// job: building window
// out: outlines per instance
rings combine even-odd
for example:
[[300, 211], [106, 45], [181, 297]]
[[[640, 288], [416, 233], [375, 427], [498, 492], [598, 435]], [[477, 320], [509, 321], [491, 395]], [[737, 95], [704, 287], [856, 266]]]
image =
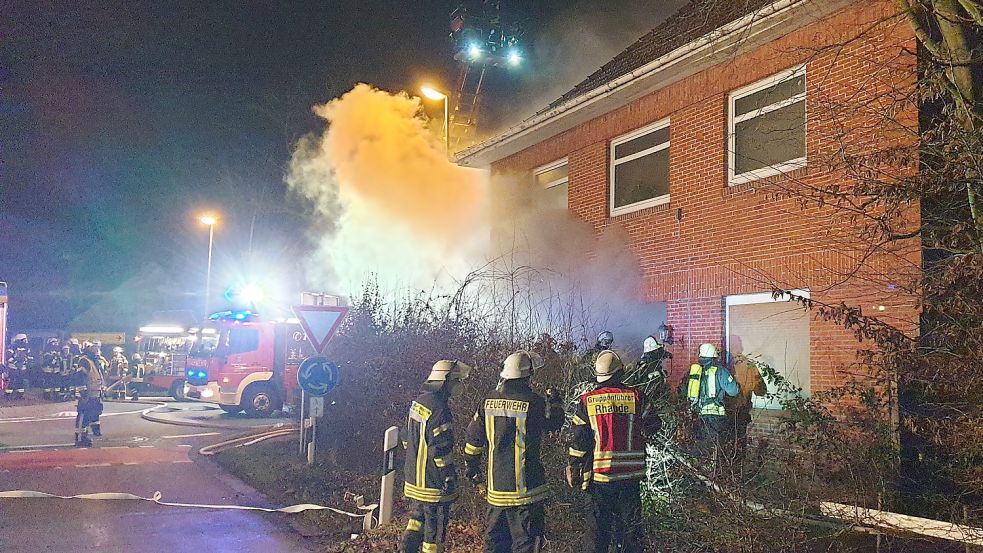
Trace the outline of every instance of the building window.
[[623, 214], [669, 202], [669, 166], [670, 124], [669, 120], [664, 120], [615, 139], [611, 141], [610, 210], [612, 216]]
[[544, 204], [550, 207], [564, 210], [568, 209], [568, 191], [569, 167], [567, 158], [564, 158], [538, 168], [533, 171], [535, 184], [544, 190]]
[[[727, 348], [733, 360], [744, 355], [770, 366], [790, 383], [801, 388], [803, 397], [810, 395], [810, 365], [809, 314], [796, 303], [789, 302], [787, 297], [774, 299], [770, 293], [727, 296], [726, 303]], [[753, 405], [757, 408], [780, 409], [780, 397], [767, 398], [755, 396]], [[770, 394], [777, 394], [778, 387], [766, 378]], [[798, 296], [809, 297], [809, 291], [793, 291]]]
[[802, 66], [732, 92], [729, 99], [729, 182], [733, 185], [783, 173], [806, 165], [806, 68]]

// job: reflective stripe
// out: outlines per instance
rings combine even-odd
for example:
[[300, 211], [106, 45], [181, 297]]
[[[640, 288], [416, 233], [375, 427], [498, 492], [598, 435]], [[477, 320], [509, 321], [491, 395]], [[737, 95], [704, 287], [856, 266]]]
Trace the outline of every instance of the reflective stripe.
[[472, 445], [470, 442], [465, 444], [464, 452], [466, 455], [477, 456], [481, 455], [485, 449], [483, 447]]
[[570, 449], [569, 447], [569, 454], [570, 456], [580, 458], [585, 456], [587, 452], [588, 451], [583, 451], [575, 449], [571, 447]]
[[444, 468], [448, 465], [447, 461], [443, 458], [435, 457], [434, 460], [435, 465], [439, 468]]
[[643, 451], [620, 451], [616, 452], [604, 451], [595, 454], [594, 458], [597, 459], [644, 459], [647, 454]]
[[526, 484], [525, 466], [526, 454], [526, 417], [515, 418], [515, 434], [514, 438], [515, 458], [515, 487], [516, 491], [521, 493], [527, 491]]
[[[494, 465], [494, 454], [495, 448], [491, 445], [488, 450], [487, 477], [487, 488], [489, 492], [494, 489], [494, 477], [492, 468]], [[486, 439], [488, 444], [495, 444], [494, 437], [494, 417], [486, 414], [485, 417], [485, 423]]]
[[707, 398], [716, 398], [716, 390], [717, 386], [716, 382], [716, 378], [717, 366], [710, 366], [707, 372]]
[[422, 521], [417, 520], [410, 518], [407, 523], [406, 531], [411, 532], [420, 532], [423, 527]]
[[645, 467], [647, 462], [644, 459], [640, 460], [595, 460], [593, 463], [594, 470], [612, 468], [622, 468]]
[[572, 419], [572, 423], [576, 425], [583, 426], [588, 425], [586, 424], [588, 423], [578, 416], [580, 415], [574, 415]]
[[443, 544], [436, 544], [424, 542], [422, 545], [421, 553], [441, 553], [443, 550]]
[[719, 405], [715, 403], [709, 403], [701, 408], [700, 415], [719, 416], [724, 416], [726, 413], [725, 407], [723, 405]]
[[441, 490], [412, 485], [408, 482], [404, 484], [404, 495], [408, 498], [428, 503], [437, 503], [453, 501], [457, 498], [457, 492], [449, 494], [444, 494]]
[[501, 507], [512, 507], [532, 504], [546, 499], [549, 494], [549, 487], [545, 484], [536, 488], [521, 493], [517, 492], [497, 492], [488, 487], [487, 500], [490, 505]]
[[428, 455], [428, 448], [426, 440], [426, 421], [420, 422], [419, 439], [416, 463], [416, 480], [415, 485], [420, 486], [425, 486], [425, 472]]
[[433, 432], [434, 437], [439, 436], [443, 432], [451, 430], [452, 426], [452, 423], [446, 423], [439, 426], [434, 429]]
[[603, 483], [625, 480], [632, 479], [642, 479], [646, 477], [646, 471], [644, 470], [627, 473], [610, 474], [594, 473], [593, 478], [595, 481]]

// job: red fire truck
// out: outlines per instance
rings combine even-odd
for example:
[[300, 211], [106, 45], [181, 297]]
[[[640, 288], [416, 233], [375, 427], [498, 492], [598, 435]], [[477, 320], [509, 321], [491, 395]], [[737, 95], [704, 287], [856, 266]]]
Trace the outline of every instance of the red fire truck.
[[164, 311], [154, 313], [152, 320], [139, 328], [139, 332], [135, 338], [136, 353], [140, 354], [144, 367], [143, 383], [147, 388], [163, 390], [176, 399], [183, 399], [185, 380], [184, 374], [187, 357], [197, 340], [199, 330], [195, 323], [195, 317], [190, 312], [178, 311]]
[[213, 314], [199, 332], [199, 337], [187, 359], [185, 373], [185, 396], [216, 404], [230, 414], [245, 410], [250, 416], [265, 417], [282, 408], [284, 404], [292, 404], [299, 401], [297, 371], [301, 362], [315, 353], [298, 320], [271, 321], [262, 319], [252, 311], [229, 311]]

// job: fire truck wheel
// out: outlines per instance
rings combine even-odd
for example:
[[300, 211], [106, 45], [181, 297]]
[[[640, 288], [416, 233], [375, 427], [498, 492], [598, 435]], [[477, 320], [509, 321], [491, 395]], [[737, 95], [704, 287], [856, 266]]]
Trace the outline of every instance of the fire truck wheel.
[[246, 390], [243, 396], [241, 405], [249, 416], [253, 417], [262, 418], [271, 416], [273, 412], [280, 408], [280, 404], [276, 393], [268, 386], [264, 384], [252, 384]]
[[185, 380], [177, 380], [173, 382], [169, 390], [169, 395], [176, 400], [180, 401], [185, 399], [184, 390]]

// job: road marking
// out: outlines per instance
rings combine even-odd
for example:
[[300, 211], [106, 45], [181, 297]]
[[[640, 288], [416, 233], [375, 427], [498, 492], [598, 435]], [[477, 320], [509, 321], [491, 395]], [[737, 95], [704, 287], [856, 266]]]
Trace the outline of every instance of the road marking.
[[[30, 417], [8, 418], [0, 419], [0, 424], [27, 423], [57, 421], [66, 421], [70, 418], [66, 416], [58, 416], [62, 414], [60, 413], [53, 416]], [[131, 415], [138, 415], [142, 413], [142, 411], [127, 411], [123, 412], [102, 413], [101, 417], [103, 418], [112, 416]]]
[[23, 449], [21, 450], [15, 450], [9, 452], [11, 453], [32, 453], [40, 451], [40, 449]]
[[156, 446], [148, 445], [142, 445], [137, 447], [141, 448], [153, 448]]
[[137, 462], [124, 462], [123, 465], [129, 466], [141, 464]]
[[53, 468], [56, 470], [62, 470], [65, 468], [61, 466], [57, 466]]
[[113, 466], [112, 463], [95, 463], [91, 464], [76, 464], [75, 467], [78, 468], [105, 467], [108, 467]]
[[220, 435], [220, 432], [207, 432], [203, 433], [190, 434], [176, 435], [161, 436], [162, 439], [175, 439], [195, 437], [211, 436], [216, 435]]
[[192, 463], [193, 461], [189, 459], [185, 460], [176, 460], [171, 462], [175, 464], [186, 463]]
[[129, 449], [129, 446], [109, 446], [107, 447], [102, 447], [101, 449], [107, 450], [116, 449]]

